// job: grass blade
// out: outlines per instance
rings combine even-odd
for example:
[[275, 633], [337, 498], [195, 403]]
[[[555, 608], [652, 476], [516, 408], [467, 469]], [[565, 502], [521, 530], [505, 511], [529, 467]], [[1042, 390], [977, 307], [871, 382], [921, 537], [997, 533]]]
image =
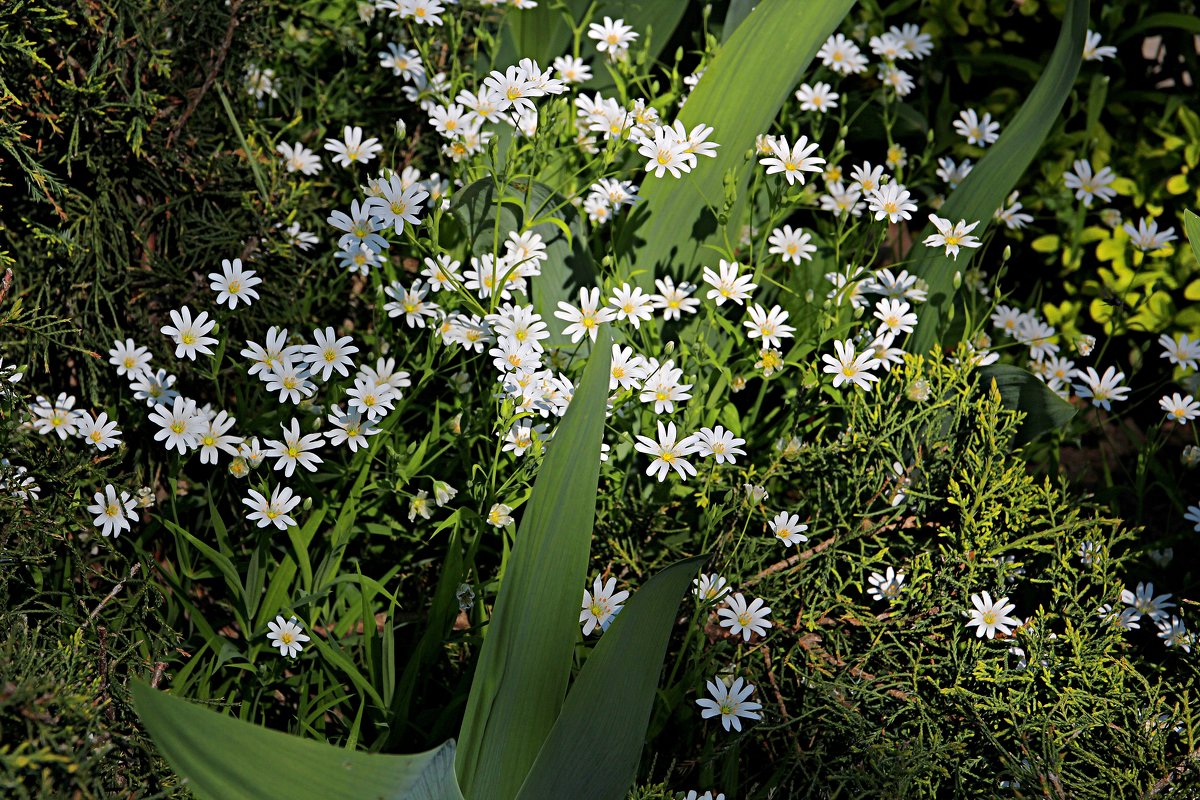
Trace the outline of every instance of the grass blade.
[[[688, 280], [699, 274], [706, 241], [725, 242], [717, 217], [724, 195], [723, 180], [727, 171], [734, 170], [741, 199], [756, 161], [745, 159], [757, 136], [768, 131], [779, 110], [806, 71], [817, 50], [854, 4], [854, 0], [826, 0], [820, 3], [797, 0], [764, 0], [744, 19], [727, 42], [721, 46], [678, 117], [689, 128], [701, 123], [713, 126], [712, 140], [720, 144], [716, 158], [704, 158], [690, 174], [678, 180], [649, 178], [642, 184], [638, 209], [622, 231], [622, 252], [633, 248], [632, 262], [639, 271], [635, 279], [641, 287], [652, 290], [654, 274], [668, 272]], [[733, 225], [739, 220], [736, 211], [728, 217]]]
[[151, 688], [137, 679], [132, 684], [135, 709], [171, 767], [186, 779], [196, 796], [213, 800], [250, 800], [285, 795], [291, 800], [325, 800], [336, 797], [373, 798], [404, 798], [408, 800], [464, 800], [453, 775], [454, 745], [452, 740], [429, 752], [404, 756], [361, 753], [275, 731], [221, 714]]
[[549, 445], [524, 512], [477, 665], [461, 731], [456, 767], [463, 790], [474, 800], [509, 800], [514, 797], [558, 716], [565, 696], [579, 627], [578, 611], [586, 576], [594, 520], [611, 353], [609, 334], [603, 330], [593, 348], [580, 384]]
[[[1020, 110], [972, 171], [950, 195], [938, 215], [951, 220], [982, 221], [975, 234], [980, 235], [1035, 157], [1044, 139], [1056, 121], [1072, 89], [1081, 63], [1088, 17], [1088, 0], [1069, 0], [1057, 43], [1044, 72]], [[918, 237], [909, 257], [913, 262], [909, 269], [929, 283], [929, 300], [917, 308], [921, 321], [910, 338], [908, 350], [915, 353], [926, 353], [939, 336], [939, 325], [954, 299], [953, 275], [957, 266], [941, 249], [927, 248], [922, 240], [936, 232], [931, 224]]]
[[1190, 210], [1185, 209], [1183, 216], [1185, 233], [1194, 254], [1198, 262], [1200, 262], [1200, 217]]
[[[576, 800], [623, 800], [635, 779], [664, 656], [680, 600], [698, 570], [708, 558], [706, 554], [678, 562], [661, 571], [636, 592], [600, 640], [580, 672], [554, 726], [517, 797], [521, 800], [566, 797]], [[603, 735], [597, 735], [597, 720], [603, 720]]]

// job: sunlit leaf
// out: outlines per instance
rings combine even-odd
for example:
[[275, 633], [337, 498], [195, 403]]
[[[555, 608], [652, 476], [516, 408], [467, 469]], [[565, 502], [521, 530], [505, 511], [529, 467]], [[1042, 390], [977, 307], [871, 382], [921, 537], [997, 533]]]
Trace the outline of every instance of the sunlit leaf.
[[635, 778], [662, 665], [680, 599], [708, 556], [697, 556], [675, 563], [652, 578], [634, 594], [604, 634], [580, 672], [554, 726], [517, 797], [521, 800], [539, 800], [543, 798], [570, 798], [574, 800], [623, 800]]
[[257, 800], [282, 796], [292, 800], [328, 800], [332, 798], [375, 798], [391, 800], [464, 800], [455, 780], [453, 767], [455, 748], [452, 740], [431, 751], [412, 755], [385, 755], [357, 752], [268, 729], [190, 703], [135, 680], [132, 685], [135, 709], [171, 767], [186, 780], [196, 796], [210, 800]]
[[602, 329], [579, 386], [547, 449], [519, 526], [476, 669], [459, 740], [457, 767], [462, 788], [474, 800], [507, 800], [514, 797], [557, 718], [566, 693], [579, 626], [578, 617], [586, 577], [594, 518], [611, 353], [610, 335]]
[[725, 196], [724, 181], [726, 171], [734, 171], [739, 198], [728, 219], [736, 221], [756, 159], [746, 158], [758, 135], [769, 131], [781, 107], [804, 76], [815, 53], [853, 5], [853, 0], [826, 0], [817, 3], [800, 0], [763, 0], [719, 49], [678, 117], [689, 128], [702, 123], [714, 127], [710, 139], [720, 144], [716, 158], [701, 158], [693, 171], [679, 179], [648, 177], [641, 186], [641, 201], [622, 232], [622, 250], [632, 249], [638, 284], [651, 289], [655, 273], [669, 272], [683, 278], [695, 277], [710, 255], [705, 243], [725, 244], [725, 227], [717, 219]]

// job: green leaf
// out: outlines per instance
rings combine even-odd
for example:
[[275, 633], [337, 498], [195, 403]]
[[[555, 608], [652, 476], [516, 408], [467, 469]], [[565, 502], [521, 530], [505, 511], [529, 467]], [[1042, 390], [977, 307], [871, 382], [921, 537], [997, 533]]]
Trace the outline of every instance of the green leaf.
[[[577, 24], [589, 7], [589, 0], [565, 0], [561, 3], [549, 0], [532, 9], [507, 13], [507, 31], [499, 66], [503, 68], [523, 57], [534, 58], [545, 70], [553, 59], [572, 48], [572, 33], [559, 6], [563, 6]], [[669, 0], [598, 0], [589, 19], [597, 23], [606, 16], [622, 20], [640, 35], [633, 47], [646, 49], [649, 58], [655, 58], [668, 41], [683, 15], [687, 2]], [[588, 50], [593, 42], [586, 37], [586, 28], [583, 32], [582, 44]]]
[[586, 580], [597, 490], [611, 356], [610, 334], [602, 330], [589, 358], [582, 380], [547, 450], [518, 529], [475, 672], [459, 740], [457, 767], [460, 783], [473, 800], [509, 800], [514, 797], [557, 718], [565, 696], [579, 631], [578, 608]]
[[[937, 214], [954, 222], [960, 219], [982, 222], [974, 233], [980, 236], [1036, 155], [1047, 134], [1058, 119], [1072, 88], [1081, 63], [1088, 16], [1088, 0], [1069, 0], [1057, 43], [1043, 74], [1014, 118], [1004, 128], [998, 140], [945, 202]], [[953, 275], [957, 265], [939, 248], [927, 248], [922, 241], [936, 230], [929, 224], [922, 233], [914, 238], [917, 243], [909, 254], [912, 264], [909, 269], [929, 283], [929, 300], [918, 308], [920, 322], [909, 341], [910, 352], [926, 353], [939, 336], [939, 325], [954, 299]]]
[[542, 798], [570, 798], [574, 800], [623, 800], [635, 779], [661, 668], [681, 597], [708, 556], [702, 555], [674, 563], [648, 581], [623, 608], [581, 669], [555, 724], [518, 795], [518, 800], [538, 800]]
[[763, 0], [719, 49], [678, 117], [689, 130], [700, 123], [712, 126], [711, 140], [719, 144], [716, 158], [702, 158], [694, 170], [680, 179], [648, 177], [643, 183], [637, 212], [630, 217], [622, 231], [621, 251], [633, 250], [632, 262], [639, 271], [635, 279], [644, 289], [651, 289], [656, 274], [669, 273], [687, 280], [699, 272], [706, 243], [725, 244], [725, 235], [717, 217], [725, 196], [725, 173], [733, 171], [738, 200], [729, 216], [729, 225], [736, 225], [756, 159], [746, 157], [758, 135], [768, 132], [781, 107], [803, 77], [815, 53], [853, 5], [854, 0], [825, 0], [819, 3], [800, 0]]
[[986, 387], [994, 381], [1006, 408], [1024, 413], [1025, 417], [1015, 442], [1018, 446], [1027, 443], [1043, 433], [1064, 427], [1076, 413], [1076, 409], [1050, 389], [1044, 382], [1027, 370], [1012, 365], [994, 364], [979, 369]]
[[758, 4], [759, 0], [731, 0], [723, 24], [721, 38], [722, 43], [727, 42], [737, 28], [745, 20]]
[[[495, 180], [485, 178], [471, 184], [453, 195], [451, 210], [464, 226], [473, 255], [503, 251], [503, 244], [510, 232], [522, 232], [526, 220], [554, 217], [528, 228], [541, 236], [546, 246], [547, 259], [541, 264], [541, 274], [531, 279], [532, 302], [537, 312], [547, 319], [551, 318], [559, 301], [574, 302], [577, 289], [582, 286], [593, 286], [599, 283], [586, 243], [585, 229], [578, 213], [568, 201], [543, 184], [514, 182], [498, 191]], [[550, 326], [551, 334], [547, 341], [550, 346], [567, 346], [571, 340], [561, 334], [561, 326]]]
[[1185, 230], [1186, 236], [1190, 243], [1193, 253], [1198, 261], [1200, 261], [1200, 217], [1190, 210], [1185, 209], [1183, 216], [1183, 225]]
[[188, 780], [188, 785], [197, 796], [209, 800], [248, 800], [284, 796], [292, 800], [326, 800], [330, 798], [385, 798], [395, 800], [463, 800], [453, 773], [455, 747], [452, 739], [434, 750], [412, 755], [382, 755], [357, 752], [271, 730], [208, 709], [154, 689], [135, 679], [131, 686], [136, 711], [172, 768]]

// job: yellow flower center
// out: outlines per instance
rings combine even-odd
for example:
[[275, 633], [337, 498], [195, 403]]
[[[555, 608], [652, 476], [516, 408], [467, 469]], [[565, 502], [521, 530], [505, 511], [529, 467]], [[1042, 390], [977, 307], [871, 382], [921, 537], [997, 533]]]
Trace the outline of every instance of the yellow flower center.
[[120, 511], [119, 506], [115, 504], [111, 504], [106, 507], [105, 512], [107, 516], [114, 517], [119, 515]]

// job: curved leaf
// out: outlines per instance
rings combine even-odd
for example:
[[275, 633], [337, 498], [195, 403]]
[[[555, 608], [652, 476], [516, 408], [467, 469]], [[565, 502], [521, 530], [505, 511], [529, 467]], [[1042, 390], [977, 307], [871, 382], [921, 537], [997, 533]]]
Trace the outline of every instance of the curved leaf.
[[515, 796], [559, 714], [566, 693], [579, 626], [579, 605], [585, 584], [594, 518], [611, 357], [611, 339], [603, 329], [592, 350], [581, 382], [549, 445], [518, 529], [475, 672], [460, 736], [456, 767], [461, 784], [473, 800], [508, 800]]
[[453, 773], [455, 746], [453, 740], [425, 753], [402, 756], [357, 752], [271, 730], [208, 709], [154, 689], [135, 679], [131, 687], [136, 711], [172, 768], [188, 780], [188, 785], [198, 797], [213, 800], [248, 800], [284, 796], [292, 800], [322, 800], [344, 797], [396, 800], [463, 800]]
[[[757, 135], [767, 132], [781, 107], [805, 73], [815, 53], [852, 7], [855, 0], [824, 0], [818, 3], [801, 0], [763, 0], [740, 24], [715, 55], [678, 117], [689, 128], [701, 123], [714, 127], [711, 139], [720, 144], [716, 158], [703, 158], [694, 170], [680, 179], [649, 177], [642, 185], [637, 213], [630, 217], [622, 232], [622, 251], [633, 249], [632, 262], [639, 271], [635, 280], [644, 288], [652, 288], [654, 275], [667, 271], [689, 280], [700, 268], [699, 258], [706, 241], [724, 241], [716, 214], [725, 195], [724, 177], [732, 169], [742, 199], [755, 161], [746, 159]], [[736, 207], [729, 219], [738, 220]]]
[[[586, 233], [579, 214], [571, 204], [547, 186], [539, 183], [515, 183], [498, 188], [492, 179], [484, 177], [452, 195], [451, 210], [464, 226], [473, 255], [503, 251], [503, 244], [510, 232], [522, 232], [525, 224], [542, 220], [528, 229], [542, 236], [548, 258], [542, 263], [540, 275], [530, 279], [532, 302], [537, 312], [549, 320], [559, 301], [572, 302], [577, 287], [598, 285], [594, 264], [586, 246]], [[551, 334], [547, 341], [550, 346], [570, 345], [570, 338], [562, 336], [560, 326], [550, 326]]]
[[994, 364], [979, 369], [986, 385], [994, 382], [1006, 408], [1024, 413], [1025, 417], [1015, 442], [1018, 446], [1026, 443], [1046, 432], [1064, 427], [1078, 410], [1054, 392], [1043, 381], [1027, 370], [1012, 365]]
[[[971, 172], [949, 196], [938, 215], [951, 220], [981, 221], [977, 236], [992, 222], [994, 213], [1001, 205], [1035, 157], [1045, 137], [1058, 118], [1074, 84], [1081, 62], [1088, 16], [1088, 0], [1069, 0], [1057, 44], [1042, 76], [1019, 111]], [[926, 353], [939, 336], [939, 325], [956, 294], [952, 279], [957, 265], [940, 249], [928, 248], [922, 242], [936, 231], [931, 224], [918, 237], [909, 257], [913, 262], [909, 269], [929, 283], [929, 300], [918, 308], [920, 322], [909, 341], [909, 349], [916, 353]]]
[[[681, 597], [708, 556], [704, 554], [678, 562], [658, 573], [633, 595], [591, 653], [572, 687], [555, 724], [517, 796], [517, 800], [539, 800], [543, 798], [570, 798], [574, 800], [623, 800], [635, 779], [663, 660]], [[597, 721], [604, 721], [598, 736]]]

